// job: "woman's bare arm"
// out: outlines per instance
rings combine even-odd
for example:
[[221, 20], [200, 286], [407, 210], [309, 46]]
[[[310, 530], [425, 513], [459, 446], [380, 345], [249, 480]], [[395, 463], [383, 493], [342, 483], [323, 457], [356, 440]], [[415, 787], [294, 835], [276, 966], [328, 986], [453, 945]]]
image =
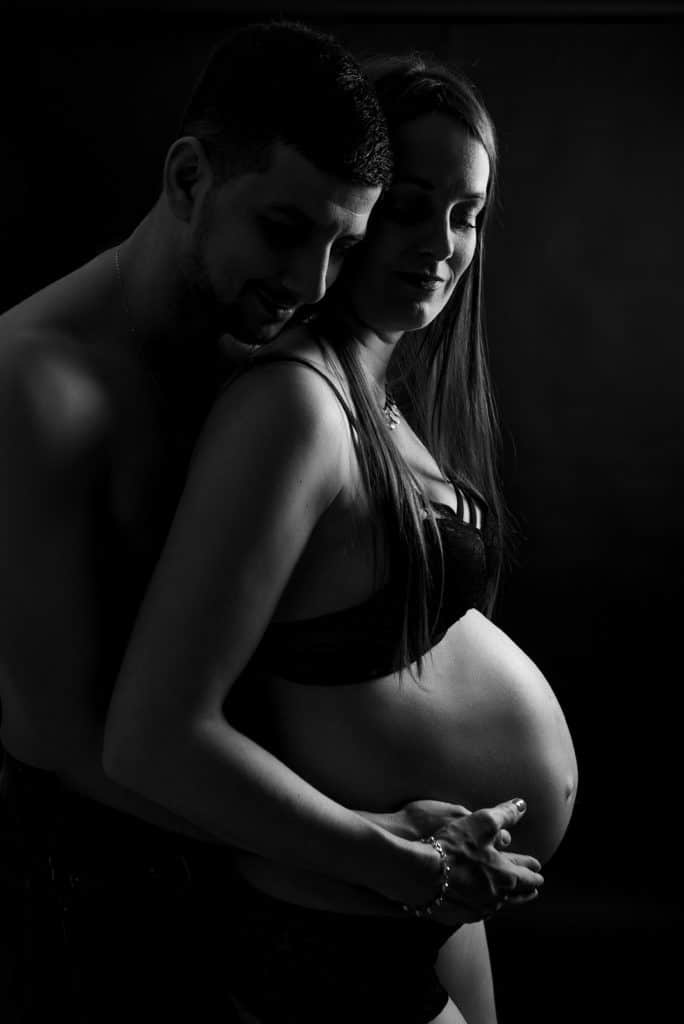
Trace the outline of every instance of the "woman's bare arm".
[[[341, 486], [346, 427], [343, 414], [322, 383], [303, 368], [280, 365], [262, 368], [238, 380], [217, 404], [202, 435], [165, 549], [146, 596], [112, 699], [105, 735], [104, 766], [114, 780], [169, 808], [227, 843], [376, 888], [393, 885], [391, 877], [384, 878], [388, 847], [393, 846], [397, 860], [406, 844], [320, 794], [259, 745], [230, 726], [223, 714], [224, 701], [254, 651], [296, 563], [322, 513], [335, 498]], [[432, 865], [425, 859], [425, 890], [430, 892]]]
[[368, 888], [394, 900], [415, 904], [429, 902], [438, 885], [439, 863], [430, 847], [401, 838], [326, 797], [224, 719], [223, 704], [262, 636], [295, 565], [320, 517], [341, 490], [349, 447], [346, 418], [324, 383], [304, 368], [282, 365], [265, 367], [242, 378], [219, 400], [203, 433], [169, 537], [142, 608], [112, 699], [105, 737], [104, 768], [118, 782], [167, 807], [212, 835], [236, 847]]

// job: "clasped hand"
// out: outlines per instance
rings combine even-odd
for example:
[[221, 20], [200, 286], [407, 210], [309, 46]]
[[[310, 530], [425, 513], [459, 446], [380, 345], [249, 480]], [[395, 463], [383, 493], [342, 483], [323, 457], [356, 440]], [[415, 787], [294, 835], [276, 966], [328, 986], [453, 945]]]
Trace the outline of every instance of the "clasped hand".
[[494, 807], [471, 812], [463, 806], [428, 800], [415, 801], [403, 807], [400, 812], [407, 835], [417, 840], [431, 835], [438, 839], [446, 855], [449, 866], [449, 885], [444, 902], [431, 913], [431, 919], [444, 924], [470, 923], [490, 916], [504, 905], [527, 903], [537, 896], [539, 888], [544, 882], [539, 861], [531, 856], [506, 851], [512, 839], [509, 830], [515, 826], [526, 811], [525, 801], [519, 799], [504, 802]]

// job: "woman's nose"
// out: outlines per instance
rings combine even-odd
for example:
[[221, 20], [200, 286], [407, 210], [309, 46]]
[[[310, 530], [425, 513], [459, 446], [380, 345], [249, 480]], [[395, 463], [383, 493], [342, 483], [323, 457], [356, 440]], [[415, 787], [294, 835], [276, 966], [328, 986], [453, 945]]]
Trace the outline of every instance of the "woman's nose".
[[454, 255], [454, 234], [449, 223], [448, 219], [436, 219], [426, 226], [426, 230], [422, 239], [422, 251], [428, 253], [438, 262], [449, 260]]

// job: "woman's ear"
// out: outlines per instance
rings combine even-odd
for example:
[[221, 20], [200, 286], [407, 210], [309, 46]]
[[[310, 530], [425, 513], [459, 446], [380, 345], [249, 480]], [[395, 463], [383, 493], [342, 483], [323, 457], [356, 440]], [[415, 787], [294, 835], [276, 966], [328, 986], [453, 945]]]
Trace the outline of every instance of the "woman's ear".
[[190, 222], [198, 199], [213, 182], [213, 172], [201, 142], [192, 135], [177, 139], [171, 146], [166, 157], [163, 174], [163, 190], [170, 210], [180, 221]]

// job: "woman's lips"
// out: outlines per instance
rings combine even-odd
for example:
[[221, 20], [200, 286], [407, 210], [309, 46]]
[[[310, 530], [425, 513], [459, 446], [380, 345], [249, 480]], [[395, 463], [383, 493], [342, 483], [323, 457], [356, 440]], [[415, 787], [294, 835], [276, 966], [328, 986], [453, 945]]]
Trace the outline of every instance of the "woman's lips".
[[436, 275], [417, 272], [403, 272], [397, 271], [396, 275], [401, 281], [410, 286], [413, 290], [429, 293], [437, 292], [442, 289], [445, 283], [444, 279]]

